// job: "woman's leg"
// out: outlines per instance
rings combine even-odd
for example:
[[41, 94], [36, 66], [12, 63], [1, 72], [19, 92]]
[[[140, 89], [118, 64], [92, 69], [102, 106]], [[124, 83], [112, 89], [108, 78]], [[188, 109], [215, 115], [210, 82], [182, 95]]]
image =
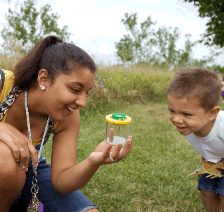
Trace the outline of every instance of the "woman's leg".
[[24, 186], [26, 178], [26, 174], [24, 170], [21, 170], [21, 169], [18, 163], [16, 163], [15, 159], [11, 150], [6, 144], [1, 141], [0, 142], [0, 212], [7, 212], [9, 211], [12, 204], [20, 194], [20, 193]]
[[219, 195], [215, 195], [217, 194], [214, 192], [209, 191], [201, 189], [200, 191], [202, 199], [203, 202], [207, 212], [220, 212], [221, 208], [221, 203]]
[[[51, 167], [50, 165], [46, 163], [46, 160], [42, 160], [39, 164], [37, 170], [37, 184], [39, 187], [39, 191], [37, 195], [37, 196], [44, 206], [44, 211], [53, 212], [71, 211], [76, 212], [98, 212], [97, 207], [96, 205], [92, 203], [89, 199], [78, 190], [74, 192], [69, 194], [61, 195], [55, 190], [51, 182]], [[24, 195], [23, 202], [29, 203], [31, 198], [32, 198], [31, 191], [32, 181], [33, 177], [33, 173], [31, 164], [30, 163], [28, 172], [26, 174], [26, 182], [24, 187], [22, 191], [23, 197]], [[17, 207], [19, 211], [20, 207]], [[14, 205], [17, 206], [17, 203]]]

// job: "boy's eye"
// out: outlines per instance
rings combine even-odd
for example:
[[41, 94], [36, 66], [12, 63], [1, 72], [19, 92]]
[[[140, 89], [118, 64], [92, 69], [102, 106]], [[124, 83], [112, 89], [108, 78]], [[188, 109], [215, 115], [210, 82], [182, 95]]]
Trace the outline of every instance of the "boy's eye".
[[71, 90], [77, 93], [80, 91], [76, 89], [71, 88], [73, 89]]
[[185, 116], [193, 116], [190, 114], [184, 113]]
[[169, 110], [172, 114], [174, 111], [170, 109]]

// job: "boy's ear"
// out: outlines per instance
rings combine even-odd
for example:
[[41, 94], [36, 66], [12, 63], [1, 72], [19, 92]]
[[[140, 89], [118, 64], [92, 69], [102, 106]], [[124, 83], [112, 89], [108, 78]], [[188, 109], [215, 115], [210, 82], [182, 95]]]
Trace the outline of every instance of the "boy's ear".
[[216, 118], [220, 110], [220, 107], [218, 106], [216, 106], [213, 108], [212, 109], [210, 112], [210, 117], [209, 118], [213, 119], [211, 121]]

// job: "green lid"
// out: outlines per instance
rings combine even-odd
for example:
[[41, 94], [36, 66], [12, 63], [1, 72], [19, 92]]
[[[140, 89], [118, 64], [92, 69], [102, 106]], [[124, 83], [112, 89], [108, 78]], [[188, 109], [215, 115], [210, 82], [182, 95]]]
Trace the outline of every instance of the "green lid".
[[125, 117], [125, 114], [119, 113], [114, 113], [112, 116], [113, 119], [115, 120], [119, 120], [124, 121]]

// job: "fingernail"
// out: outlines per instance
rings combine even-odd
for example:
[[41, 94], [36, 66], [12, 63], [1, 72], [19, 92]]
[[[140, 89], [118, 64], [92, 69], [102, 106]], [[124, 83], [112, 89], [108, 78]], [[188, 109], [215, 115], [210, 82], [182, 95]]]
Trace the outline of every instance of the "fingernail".
[[25, 169], [25, 168], [24, 164], [21, 168], [21, 169]]
[[26, 173], [28, 170], [28, 168], [26, 168]]
[[121, 145], [120, 143], [119, 147], [123, 146]]

